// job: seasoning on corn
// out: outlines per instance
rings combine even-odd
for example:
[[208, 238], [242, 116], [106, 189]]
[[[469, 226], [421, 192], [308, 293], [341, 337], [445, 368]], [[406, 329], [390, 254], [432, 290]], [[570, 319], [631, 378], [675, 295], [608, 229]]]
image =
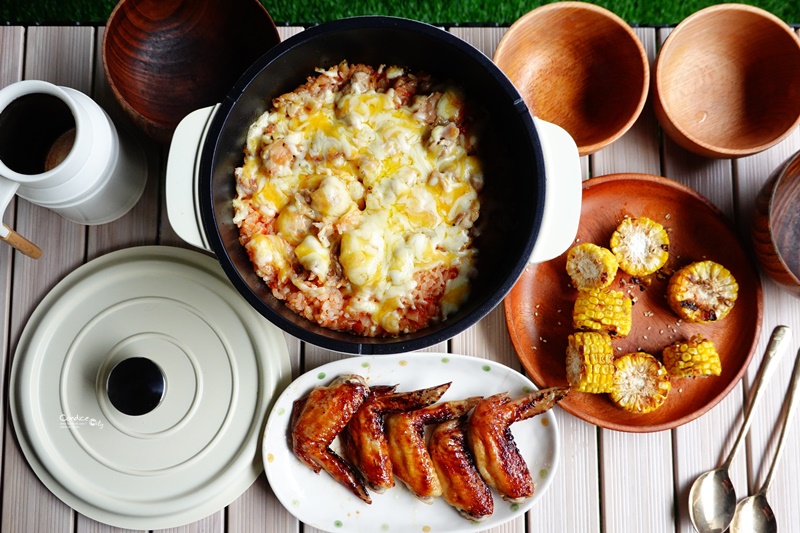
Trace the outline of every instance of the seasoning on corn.
[[632, 324], [632, 304], [630, 299], [626, 298], [621, 291], [597, 289], [591, 289], [579, 292], [573, 308], [573, 328], [577, 330], [603, 332], [613, 336], [622, 337], [627, 336], [630, 332]]
[[705, 338], [701, 334], [696, 334], [687, 341], [679, 341], [663, 349], [663, 362], [665, 367], [670, 375], [678, 378], [714, 375], [718, 377], [721, 373], [721, 364], [720, 357], [713, 342]]
[[567, 272], [571, 279], [574, 287], [579, 290], [595, 288], [604, 288], [611, 284], [615, 277], [618, 269], [618, 263], [613, 253], [609, 250], [592, 243], [583, 243], [571, 248], [568, 253], [566, 266]]
[[667, 287], [667, 299], [672, 310], [681, 318], [693, 323], [705, 323], [714, 322], [723, 318], [731, 311], [738, 296], [738, 284], [729, 270], [715, 262], [708, 260], [690, 264], [676, 271], [671, 277]]
[[610, 245], [621, 269], [632, 276], [645, 276], [657, 271], [666, 263], [669, 255], [669, 238], [662, 225], [644, 216], [627, 218], [621, 222], [612, 235]]
[[566, 363], [567, 377], [570, 387], [577, 391], [591, 393], [608, 393], [612, 391], [614, 368], [614, 355], [610, 337], [606, 334], [593, 332], [576, 332], [568, 337], [568, 345], [566, 353]]
[[613, 388], [610, 395], [614, 402], [627, 411], [640, 414], [652, 412], [664, 403], [671, 388], [671, 383], [666, 369], [653, 355], [642, 352], [636, 352], [623, 355], [615, 361], [615, 369]]

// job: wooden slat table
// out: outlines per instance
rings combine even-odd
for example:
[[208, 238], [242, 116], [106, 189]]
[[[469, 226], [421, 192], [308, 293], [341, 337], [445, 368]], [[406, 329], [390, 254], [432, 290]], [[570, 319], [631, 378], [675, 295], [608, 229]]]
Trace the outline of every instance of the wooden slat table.
[[[744, 379], [720, 404], [699, 419], [675, 430], [646, 434], [631, 434], [599, 429], [555, 408], [562, 433], [562, 461], [556, 480], [544, 497], [526, 516], [492, 531], [514, 533], [542, 531], [591, 533], [692, 532], [687, 510], [688, 490], [696, 475], [717, 465], [727, 453], [740, 423], [744, 398], [758, 368], [769, 332], [778, 324], [786, 324], [798, 333], [766, 396], [746, 442], [746, 452], [738, 454], [732, 468], [732, 479], [740, 496], [760, 486], [772, 456], [777, 434], [772, 430], [778, 418], [800, 336], [800, 302], [763, 277], [764, 319], [758, 350]], [[186, 246], [172, 232], [163, 207], [163, 178], [166, 156], [162, 148], [143, 138], [149, 157], [150, 181], [142, 199], [128, 215], [110, 224], [96, 227], [79, 226], [20, 199], [12, 203], [3, 220], [42, 247], [45, 256], [37, 262], [0, 245], [1, 339], [0, 391], [7, 407], [7, 375], [22, 329], [35, 307], [55, 284], [79, 265], [116, 249], [147, 244]], [[649, 104], [635, 126], [619, 141], [592, 156], [581, 158], [585, 178], [620, 172], [637, 172], [666, 176], [698, 190], [734, 219], [746, 243], [755, 195], [773, 169], [800, 148], [800, 133], [796, 131], [779, 145], [759, 155], [736, 160], [708, 160], [689, 154], [662, 136]], [[41, 79], [89, 93], [108, 110], [118, 127], [130, 127], [112, 99], [104, 79], [100, 55], [103, 27], [26, 27], [0, 26], [0, 87], [24, 79]], [[20, 451], [6, 407], [0, 413], [4, 429], [2, 444], [2, 532], [107, 532], [115, 529], [80, 515], [61, 502], [38, 481]], [[242, 497], [220, 512], [174, 531], [294, 533], [316, 531], [302, 524], [278, 503], [262, 475]], [[506, 329], [502, 305], [474, 327], [433, 349], [497, 360], [519, 371], [520, 367]], [[783, 532], [796, 529], [800, 523], [800, 486], [795, 482], [800, 468], [800, 428], [790, 432], [788, 446], [769, 496]], [[286, 335], [295, 375], [342, 356], [303, 343]], [[491, 56], [505, 28], [455, 28], [448, 29]], [[670, 29], [636, 28], [651, 60]], [[280, 28], [283, 39], [303, 28]]]

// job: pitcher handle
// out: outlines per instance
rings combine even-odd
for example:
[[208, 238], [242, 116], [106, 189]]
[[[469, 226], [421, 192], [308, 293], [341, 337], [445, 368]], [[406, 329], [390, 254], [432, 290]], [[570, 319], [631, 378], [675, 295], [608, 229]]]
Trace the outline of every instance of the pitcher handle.
[[[38, 259], [42, 254], [41, 249], [33, 243], [4, 224], [0, 224], [0, 238], [22, 253], [34, 259]], [[13, 198], [19, 186], [17, 182], [0, 177], [0, 219], [1, 221], [8, 206]]]

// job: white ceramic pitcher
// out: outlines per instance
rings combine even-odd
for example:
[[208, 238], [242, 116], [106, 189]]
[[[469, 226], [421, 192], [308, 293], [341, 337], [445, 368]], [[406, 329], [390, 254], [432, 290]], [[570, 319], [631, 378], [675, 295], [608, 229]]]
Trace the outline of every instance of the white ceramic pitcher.
[[[15, 194], [37, 205], [47, 208], [76, 223], [94, 225], [113, 221], [128, 212], [141, 197], [147, 179], [146, 160], [142, 148], [122, 130], [118, 131], [105, 111], [88, 96], [76, 90], [37, 80], [24, 80], [0, 89], [0, 218]], [[38, 257], [42, 252], [34, 245], [3, 224], [0, 224], [0, 237], [27, 255]]]

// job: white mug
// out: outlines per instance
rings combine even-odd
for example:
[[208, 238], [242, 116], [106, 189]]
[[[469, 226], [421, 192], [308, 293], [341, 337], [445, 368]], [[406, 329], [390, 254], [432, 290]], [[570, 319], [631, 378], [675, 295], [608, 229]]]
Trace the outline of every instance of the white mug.
[[[24, 80], [0, 89], [0, 218], [15, 194], [34, 204], [50, 209], [70, 221], [86, 225], [102, 224], [115, 220], [129, 211], [141, 197], [147, 178], [146, 160], [142, 149], [131, 137], [116, 128], [104, 110], [88, 96], [76, 90], [37, 80]], [[37, 258], [40, 253], [37, 247], [0, 223], [0, 237], [27, 254]]]

